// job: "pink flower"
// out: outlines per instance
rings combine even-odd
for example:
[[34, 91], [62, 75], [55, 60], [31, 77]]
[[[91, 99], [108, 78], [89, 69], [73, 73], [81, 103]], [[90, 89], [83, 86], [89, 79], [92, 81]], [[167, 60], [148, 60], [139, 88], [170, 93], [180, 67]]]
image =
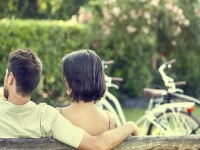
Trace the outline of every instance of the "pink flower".
[[112, 12], [116, 18], [117, 17], [119, 16], [121, 11], [119, 7], [114, 7], [112, 10]]
[[132, 33], [136, 32], [137, 29], [134, 27], [129, 25], [129, 26], [126, 27], [126, 29], [128, 33]]
[[98, 42], [94, 42], [92, 45], [93, 49], [98, 49], [99, 47], [99, 43]]

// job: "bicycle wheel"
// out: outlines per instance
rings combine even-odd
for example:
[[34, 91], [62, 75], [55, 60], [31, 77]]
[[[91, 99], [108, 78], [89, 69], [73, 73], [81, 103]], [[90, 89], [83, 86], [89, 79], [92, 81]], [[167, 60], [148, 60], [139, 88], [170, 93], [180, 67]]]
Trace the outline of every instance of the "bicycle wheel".
[[151, 122], [148, 120], [146, 115], [142, 116], [137, 122], [136, 120], [136, 124], [138, 127], [140, 135], [147, 135], [147, 134], [149, 127], [149, 126]]
[[196, 134], [200, 134], [200, 124], [198, 120], [193, 116], [187, 113], [188, 112], [173, 110], [167, 110], [166, 112], [162, 113], [157, 116], [157, 120], [161, 126], [163, 129], [164, 127], [165, 132], [161, 131], [157, 126], [151, 123], [148, 130], [147, 135], [183, 135]]

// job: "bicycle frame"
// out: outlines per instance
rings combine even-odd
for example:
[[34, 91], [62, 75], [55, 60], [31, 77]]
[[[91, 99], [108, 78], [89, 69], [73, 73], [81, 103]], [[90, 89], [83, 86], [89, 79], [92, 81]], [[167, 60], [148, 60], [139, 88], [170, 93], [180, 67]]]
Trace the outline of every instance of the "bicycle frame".
[[[173, 79], [165, 74], [164, 69], [171, 66], [171, 64], [175, 62], [175, 60], [172, 60], [162, 65], [159, 69], [159, 71], [162, 77], [166, 87], [169, 89], [165, 90], [161, 90], [157, 92], [160, 93], [154, 97], [150, 98], [149, 104], [147, 109], [142, 117], [136, 121], [137, 126], [142, 125], [143, 127], [143, 131], [139, 133], [146, 136], [147, 132], [147, 128], [148, 128], [150, 124], [152, 124], [158, 128], [165, 135], [173, 135], [174, 131], [169, 127], [169, 125], [165, 123], [163, 119], [162, 118], [162, 122], [158, 119], [157, 115], [158, 117], [161, 113], [164, 117], [169, 109], [170, 110], [172, 114], [177, 121], [178, 123], [182, 123], [180, 117], [177, 115], [182, 111], [183, 111], [187, 113], [187, 109], [193, 107], [194, 107], [195, 103], [199, 104], [200, 106], [200, 102], [196, 99], [180, 93], [183, 93], [183, 90], [181, 89], [176, 88], [176, 85]], [[125, 123], [126, 119], [121, 106], [117, 98], [107, 90], [110, 87], [113, 87], [118, 88], [118, 86], [112, 83], [112, 79], [111, 77], [105, 76], [107, 88], [104, 98], [97, 103], [98, 106], [99, 104], [102, 108], [104, 107], [105, 108], [115, 115], [116, 119], [117, 125], [118, 126]], [[174, 102], [169, 98], [166, 102], [165, 95], [169, 96], [169, 95], [177, 98], [184, 99], [188, 102]], [[200, 127], [200, 125], [199, 125], [196, 130]], [[198, 124], [200, 124], [199, 121]]]
[[[125, 123], [126, 121], [126, 119], [121, 106], [117, 98], [112, 94], [108, 91], [107, 92], [106, 90], [105, 95], [100, 101], [98, 101], [96, 105], [106, 109], [107, 110], [108, 110], [115, 116], [116, 120], [117, 126], [119, 126]], [[110, 105], [112, 104], [108, 102], [110, 101], [112, 102], [114, 106]]]
[[[162, 122], [156, 117], [160, 114], [164, 114], [168, 111], [166, 110], [171, 110], [173, 113], [178, 123], [178, 120], [180, 120], [179, 117], [175, 116], [177, 115], [179, 111], [185, 111], [189, 108], [193, 107], [195, 105], [194, 102], [190, 102], [174, 103], [158, 104], [158, 103], [163, 101], [162, 99], [164, 98], [160, 97], [162, 98], [157, 98], [157, 104], [154, 108], [154, 104], [155, 99], [151, 99], [149, 103], [148, 109], [145, 111], [145, 115], [138, 120], [137, 119], [136, 124], [139, 126], [142, 122], [142, 129], [144, 130], [140, 130], [140, 134], [142, 135], [146, 135], [147, 133], [147, 129], [150, 124], [154, 124], [163, 134], [168, 135], [173, 135], [174, 133], [174, 131], [170, 129], [168, 124]], [[114, 95], [113, 95], [107, 91], [104, 98], [100, 101], [99, 102], [100, 105], [104, 107], [108, 110], [113, 114], [115, 115], [117, 122], [117, 126], [119, 126], [126, 122], [126, 119], [123, 112], [120, 104]], [[105, 98], [107, 97], [108, 99], [108, 96], [115, 106], [113, 106], [107, 101], [109, 100]], [[113, 108], [115, 107], [116, 109]]]
[[[149, 100], [149, 104], [147, 110], [146, 110], [144, 115], [136, 121], [136, 124], [141, 127], [140, 132], [141, 135], [147, 135], [147, 131], [150, 124], [154, 124], [164, 135], [172, 135], [175, 133], [169, 127], [169, 125], [162, 122], [156, 117], [160, 115], [160, 114], [165, 115], [168, 110], [170, 110], [174, 113], [173, 114], [177, 121], [180, 120], [178, 116], [177, 117], [178, 112], [183, 111], [185, 112], [190, 108], [194, 107], [195, 103], [194, 102], [190, 102], [172, 103], [162, 103], [164, 98], [164, 97], [160, 96], [162, 97], [152, 98]], [[156, 100], [156, 105], [154, 104], [155, 102]]]

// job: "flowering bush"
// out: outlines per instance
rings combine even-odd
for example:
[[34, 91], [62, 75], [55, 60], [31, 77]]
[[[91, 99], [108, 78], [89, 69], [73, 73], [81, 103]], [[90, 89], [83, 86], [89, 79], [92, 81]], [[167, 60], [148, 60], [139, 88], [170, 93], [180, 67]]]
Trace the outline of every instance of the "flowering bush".
[[152, 74], [152, 68], [151, 68], [153, 56], [157, 53], [165, 56], [168, 56], [171, 50], [177, 46], [177, 40], [181, 34], [183, 28], [190, 26], [190, 22], [183, 12], [183, 11], [175, 1], [171, 0], [137, 0], [139, 1], [132, 0], [128, 0], [124, 1], [120, 0], [104, 0], [104, 4], [102, 6], [102, 10], [103, 18], [100, 23], [103, 30], [104, 36], [107, 40], [112, 43], [112, 47], [118, 56], [114, 58], [120, 63], [124, 63], [116, 66], [114, 70], [114, 74], [117, 74], [117, 69], [121, 69], [122, 73], [118, 75], [125, 77], [127, 81], [122, 88], [122, 92], [123, 91], [129, 94], [127, 95], [133, 96], [137, 95], [138, 96], [142, 95], [142, 88], [149, 85], [153, 79]]
[[128, 0], [124, 1], [120, 0], [105, 0], [103, 7], [103, 20], [101, 23], [105, 35], [115, 36], [113, 37], [116, 38], [115, 34], [117, 31], [120, 39], [123, 37], [127, 40], [132, 39], [125, 44], [132, 45], [134, 40], [138, 36], [142, 36], [147, 38], [151, 38], [158, 43], [159, 50], [163, 49], [164, 51], [165, 47], [160, 48], [159, 43], [162, 44], [166, 44], [170, 47], [172, 46], [176, 46], [177, 44], [176, 38], [181, 34], [182, 28], [190, 25], [190, 21], [185, 16], [182, 9], [177, 5], [176, 1], [170, 0], [137, 0], [139, 1], [132, 0]]
[[[112, 75], [125, 77], [125, 81], [121, 90], [123, 92], [131, 96], [140, 96], [142, 94], [142, 89], [146, 86], [150, 86], [152, 79], [153, 70], [152, 66], [154, 55], [157, 55], [168, 60], [172, 57], [179, 58], [179, 53], [184, 53], [186, 46], [189, 42], [188, 37], [192, 36], [195, 32], [191, 33], [190, 31], [194, 26], [199, 28], [197, 24], [194, 24], [194, 20], [199, 18], [200, 7], [198, 0], [192, 2], [189, 0], [184, 1], [184, 3], [180, 1], [170, 0], [104, 0], [101, 6], [101, 13], [98, 22], [98, 28], [95, 32], [101, 32], [101, 37], [98, 42], [98, 48], [101, 49], [112, 51], [112, 57], [116, 62], [111, 71]], [[183, 69], [184, 65], [178, 67]], [[188, 42], [183, 43], [184, 39]], [[100, 27], [103, 30], [99, 31]], [[93, 39], [98, 38], [94, 36]], [[96, 16], [93, 16], [94, 19]]]
[[[0, 17], [23, 18], [60, 19], [59, 20], [71, 18], [70, 25], [76, 22], [81, 23], [81, 30], [77, 31], [70, 27], [67, 33], [58, 29], [48, 31], [48, 35], [56, 33], [57, 37], [52, 36], [53, 39], [45, 40], [43, 32], [38, 32], [35, 42], [39, 42], [36, 46], [41, 47], [41, 44], [47, 44], [48, 49], [54, 50], [55, 49], [65, 49], [62, 47], [67, 47], [67, 49], [89, 48], [94, 50], [99, 54], [101, 58], [106, 60], [113, 59], [117, 63], [105, 70], [112, 76], [119, 76], [124, 78], [124, 82], [120, 88], [120, 92], [129, 96], [139, 96], [143, 95], [142, 90], [145, 86], [151, 86], [152, 79], [152, 75], [156, 70], [159, 65], [158, 60], [168, 60], [175, 57], [177, 61], [174, 74], [178, 76], [178, 80], [183, 80], [190, 81], [186, 88], [186, 92], [198, 96], [200, 92], [199, 72], [196, 68], [200, 67], [198, 61], [200, 57], [200, 26], [200, 0], [186, 0], [182, 1], [174, 0], [80, 0], [67, 1], [57, 0], [48, 1], [44, 0], [32, 1], [15, 1], [9, 0], [2, 3]], [[9, 46], [2, 45], [2, 49], [10, 49], [14, 45], [9, 43], [13, 38], [9, 37], [7, 41], [2, 35], [2, 41], [7, 42]], [[13, 42], [22, 46], [24, 41], [15, 37]], [[49, 41], [59, 42], [49, 46]], [[45, 42], [38, 41], [43, 37]], [[70, 41], [69, 43], [62, 39], [65, 38]], [[52, 85], [53, 88], [57, 88], [57, 86]], [[37, 26], [31, 29], [37, 29]], [[6, 33], [11, 30], [5, 30]], [[5, 34], [6, 37], [11, 34]], [[159, 80], [155, 81], [160, 84]], [[81, 32], [81, 36], [77, 33]], [[16, 29], [16, 32], [21, 31]], [[57, 55], [58, 51], [54, 54]]]
[[[91, 49], [93, 49], [100, 53], [103, 59], [109, 58], [110, 59], [114, 59], [116, 63], [111, 69], [109, 73], [114, 76], [120, 76], [125, 78], [125, 80], [121, 87], [121, 92], [129, 96], [139, 96], [143, 95], [142, 88], [150, 85], [152, 81], [159, 82], [155, 84], [162, 84], [159, 80], [153, 79], [152, 74], [157, 71], [152, 66], [158, 66], [159, 64], [154, 65], [159, 58], [162, 61], [170, 59], [173, 57], [180, 59], [185, 55], [185, 47], [195, 48], [192, 50], [196, 51], [198, 43], [196, 47], [190, 43], [192, 43], [188, 37], [193, 36], [198, 37], [199, 32], [197, 32], [198, 26], [199, 14], [200, 10], [198, 6], [199, 1], [197, 0], [193, 1], [187, 0], [183, 2], [172, 0], [124, 0], [91, 0], [88, 6], [84, 8], [84, 11], [79, 11], [79, 16], [76, 17], [79, 18], [85, 16], [86, 12], [90, 14], [90, 21], [85, 21], [82, 23], [89, 25], [88, 30], [88, 34], [85, 38], [91, 45]], [[177, 70], [185, 70], [183, 65], [179, 64]], [[199, 40], [196, 38], [190, 39], [194, 41]]]

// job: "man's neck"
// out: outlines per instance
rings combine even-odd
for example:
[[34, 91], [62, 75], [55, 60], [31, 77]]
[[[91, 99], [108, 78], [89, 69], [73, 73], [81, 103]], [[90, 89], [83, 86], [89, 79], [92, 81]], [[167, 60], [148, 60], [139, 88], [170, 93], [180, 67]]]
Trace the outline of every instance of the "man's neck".
[[9, 95], [8, 100], [10, 102], [16, 105], [23, 105], [30, 101], [30, 97], [29, 96], [25, 97], [17, 94], [13, 95]]

